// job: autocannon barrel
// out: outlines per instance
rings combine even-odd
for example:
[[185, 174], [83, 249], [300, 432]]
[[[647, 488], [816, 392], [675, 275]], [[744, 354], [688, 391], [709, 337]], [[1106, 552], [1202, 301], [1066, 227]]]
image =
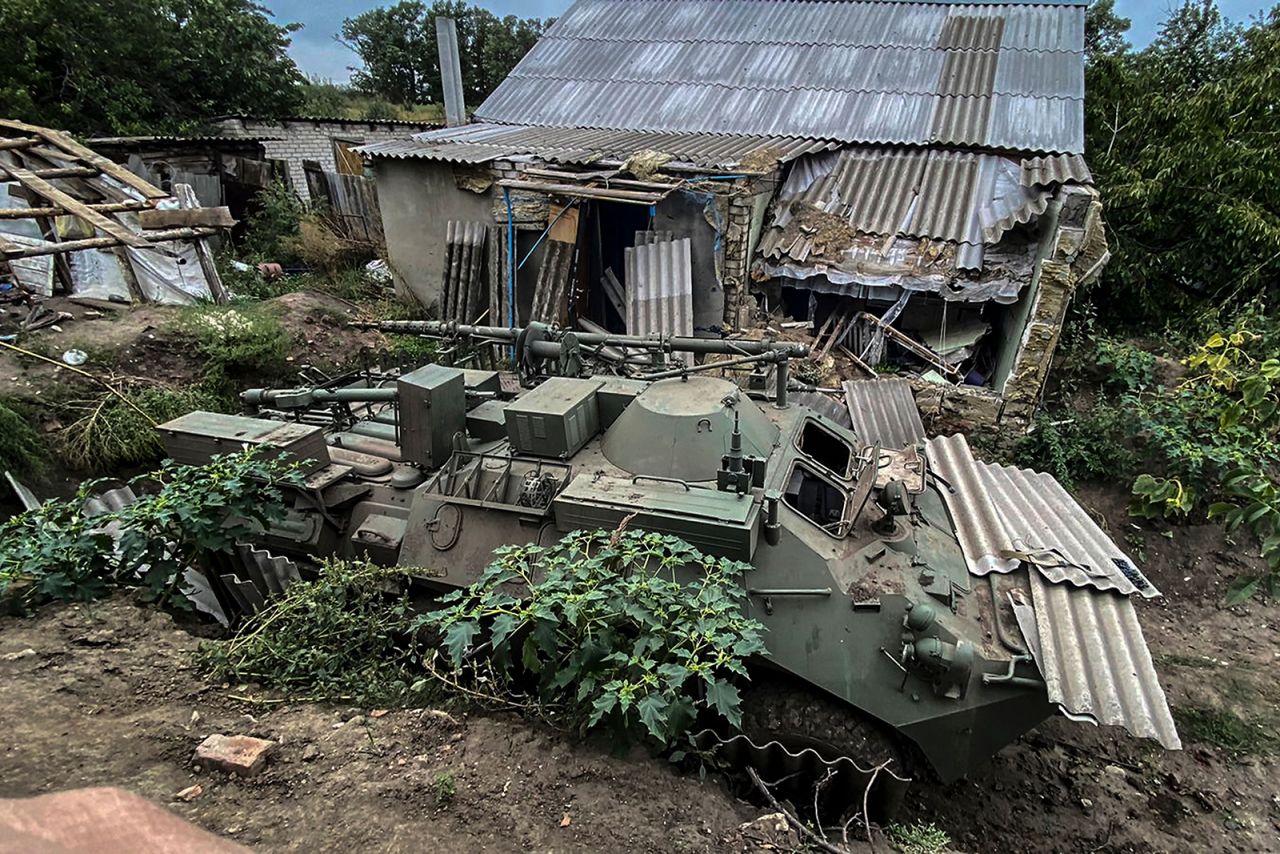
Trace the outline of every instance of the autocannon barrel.
[[383, 388], [349, 388], [331, 389], [316, 387], [284, 389], [273, 389], [263, 388], [249, 389], [241, 393], [242, 402], [250, 406], [273, 406], [281, 408], [300, 408], [317, 404], [341, 402], [346, 403], [367, 403], [390, 402], [397, 400], [398, 392], [395, 385]]
[[[809, 354], [809, 346], [796, 342], [773, 342], [769, 341], [680, 337], [674, 336], [650, 337], [574, 331], [578, 344], [669, 352], [684, 352], [700, 354], [758, 355], [775, 354], [784, 358], [801, 358]], [[403, 321], [353, 322], [354, 326], [390, 333], [413, 334], [434, 337], [471, 337], [497, 342], [515, 342], [534, 327], [506, 327], [469, 325], [446, 321]], [[537, 356], [554, 356], [559, 354], [560, 347], [559, 338], [565, 331], [542, 325], [543, 336], [528, 345]]]

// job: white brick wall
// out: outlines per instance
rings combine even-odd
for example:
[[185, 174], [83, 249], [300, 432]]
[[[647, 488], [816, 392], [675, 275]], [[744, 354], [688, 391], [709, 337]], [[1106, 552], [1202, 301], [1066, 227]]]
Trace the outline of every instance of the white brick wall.
[[267, 158], [287, 161], [293, 188], [304, 201], [310, 200], [303, 169], [303, 160], [315, 160], [327, 171], [336, 171], [334, 140], [360, 144], [408, 138], [413, 134], [439, 126], [427, 123], [394, 123], [382, 121], [330, 120], [296, 118], [276, 121], [250, 118], [231, 118], [220, 121], [223, 134], [238, 136], [265, 136], [282, 138], [262, 142]]

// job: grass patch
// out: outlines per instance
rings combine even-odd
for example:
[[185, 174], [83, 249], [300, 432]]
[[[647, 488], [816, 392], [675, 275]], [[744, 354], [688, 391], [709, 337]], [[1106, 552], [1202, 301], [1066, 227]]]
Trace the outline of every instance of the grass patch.
[[0, 469], [20, 475], [41, 473], [49, 461], [48, 444], [37, 426], [38, 420], [28, 406], [10, 399], [0, 398]]
[[905, 854], [939, 854], [951, 845], [951, 840], [948, 834], [931, 823], [913, 823], [908, 825], [892, 824], [888, 827], [888, 834], [892, 844]]
[[1172, 711], [1182, 736], [1189, 741], [1209, 745], [1236, 755], [1257, 755], [1274, 753], [1280, 746], [1280, 735], [1257, 719], [1246, 720], [1228, 709], [1203, 706], [1175, 706]]
[[1156, 657], [1155, 662], [1160, 665], [1176, 666], [1205, 669], [1220, 667], [1220, 663], [1215, 659], [1206, 656], [1196, 655], [1169, 654]]
[[227, 399], [200, 388], [179, 390], [154, 386], [123, 391], [133, 407], [110, 392], [103, 392], [95, 398], [64, 403], [64, 415], [75, 419], [59, 434], [58, 447], [65, 461], [75, 469], [94, 472], [112, 472], [122, 467], [157, 462], [164, 454], [158, 431], [144, 413], [157, 423], [162, 423], [197, 409], [229, 412], [233, 406]]

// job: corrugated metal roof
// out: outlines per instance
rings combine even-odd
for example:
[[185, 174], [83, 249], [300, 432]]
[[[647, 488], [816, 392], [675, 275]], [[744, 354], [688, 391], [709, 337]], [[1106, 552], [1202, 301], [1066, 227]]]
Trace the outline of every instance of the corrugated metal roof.
[[1063, 154], [1029, 158], [1023, 161], [1022, 183], [1026, 186], [1031, 187], [1070, 183], [1092, 184], [1092, 175], [1084, 159], [1081, 155]]
[[1154, 597], [1161, 595], [1129, 558], [1050, 474], [976, 461], [963, 434], [929, 440], [927, 452], [931, 467], [953, 487], [947, 498], [970, 569], [975, 575], [1011, 571], [1030, 561], [1049, 582]]
[[1048, 698], [1071, 717], [1124, 728], [1137, 737], [1152, 738], [1169, 750], [1182, 749], [1176, 727], [1131, 599], [1120, 594], [1051, 583], [1035, 573], [1030, 573], [1031, 606], [1014, 604], [1019, 623], [1047, 686]]
[[882, 380], [850, 380], [843, 383], [846, 404], [853, 430], [861, 441], [868, 444], [878, 443], [882, 448], [897, 450], [924, 440], [926, 435], [909, 381], [903, 379], [886, 379]]
[[890, 2], [786, 2], [762, 0], [579, 0], [557, 22], [475, 112], [480, 121], [525, 125], [798, 137], [865, 143], [946, 144], [1051, 152], [1083, 151], [1084, 7], [1077, 4], [961, 4]]
[[[975, 460], [963, 435], [930, 439], [925, 446], [930, 469], [945, 480], [944, 497], [971, 572], [978, 576], [993, 572], [1027, 573], [1031, 602], [1016, 593], [1010, 594], [1020, 627], [1046, 683], [1049, 699], [1071, 716], [1123, 727], [1137, 736], [1153, 738], [1171, 750], [1182, 746], [1138, 620], [1131, 594], [1160, 595], [1089, 516], [1051, 476]], [[1122, 572], [1113, 561], [1123, 559], [1130, 569]]]
[[[955, 244], [955, 268], [974, 271], [983, 267], [984, 247], [998, 242], [1008, 230], [1042, 215], [1056, 186], [1082, 171], [1087, 177], [1082, 158], [1036, 158], [1030, 184], [1027, 164], [1005, 156], [927, 149], [850, 147], [837, 152], [805, 156], [794, 165], [779, 195], [779, 204], [761, 247], [766, 257], [787, 257], [803, 263], [827, 237], [804, 227], [789, 227], [792, 219], [805, 207], [841, 217], [856, 233], [938, 240]], [[849, 245], [827, 245], [827, 256], [849, 249]], [[1050, 178], [1043, 163], [1063, 164]]]
[[365, 156], [437, 160], [459, 163], [479, 163], [521, 155], [533, 155], [549, 162], [583, 165], [604, 160], [625, 160], [637, 151], [648, 150], [670, 154], [678, 161], [705, 168], [735, 168], [746, 162], [762, 166], [776, 162], [788, 162], [806, 153], [831, 149], [835, 144], [811, 140], [679, 133], [655, 133], [613, 130], [591, 130], [477, 123], [418, 134], [412, 139], [374, 143], [360, 147], [358, 151]]

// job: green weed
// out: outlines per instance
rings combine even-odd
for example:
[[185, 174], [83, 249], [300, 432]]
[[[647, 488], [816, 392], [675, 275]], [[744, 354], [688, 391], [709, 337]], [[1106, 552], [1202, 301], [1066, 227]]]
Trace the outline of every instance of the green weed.
[[239, 304], [232, 306], [198, 305], [184, 311], [178, 322], [178, 330], [192, 339], [205, 360], [205, 381], [214, 392], [230, 396], [237, 391], [235, 379], [251, 377], [256, 381], [269, 381], [283, 378], [287, 373], [288, 335], [277, 316], [262, 306], [251, 304]]
[[372, 702], [394, 702], [404, 697], [417, 677], [410, 670], [415, 657], [412, 627], [415, 618], [407, 596], [408, 571], [402, 568], [384, 568], [367, 562], [326, 561], [315, 579], [295, 583], [249, 621], [234, 639], [203, 645], [196, 654], [199, 667], [216, 679], [231, 681], [249, 680], [311, 698], [348, 699]]
[[939, 854], [951, 845], [951, 840], [948, 834], [931, 823], [913, 823], [908, 825], [892, 824], [888, 826], [888, 834], [891, 841], [903, 854]]
[[454, 775], [450, 770], [438, 772], [433, 779], [433, 787], [436, 805], [442, 808], [448, 806], [453, 800], [456, 795], [456, 783]]

